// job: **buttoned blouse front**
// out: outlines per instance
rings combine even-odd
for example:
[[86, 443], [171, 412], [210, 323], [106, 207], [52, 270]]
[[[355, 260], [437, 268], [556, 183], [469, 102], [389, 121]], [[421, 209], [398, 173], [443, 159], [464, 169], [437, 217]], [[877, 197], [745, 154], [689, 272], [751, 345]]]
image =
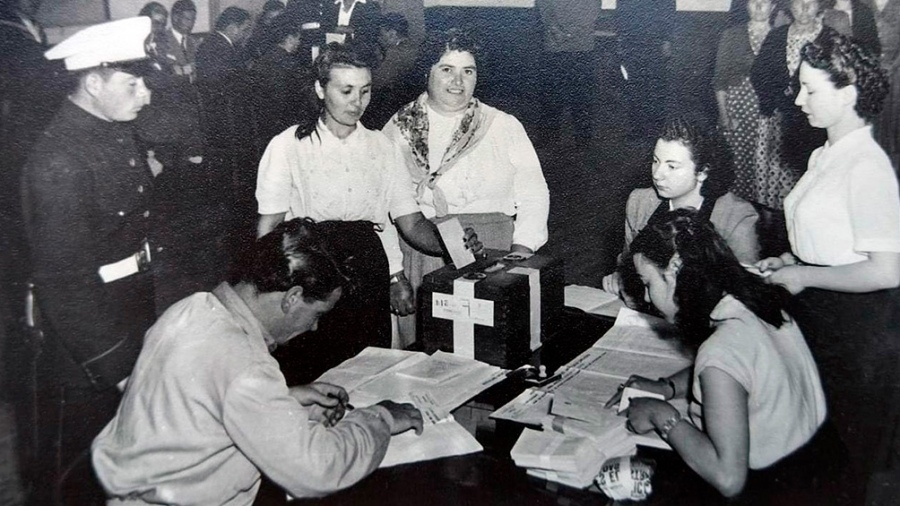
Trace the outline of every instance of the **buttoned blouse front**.
[[804, 262], [827, 266], [846, 265], [866, 260], [868, 252], [900, 252], [900, 202], [897, 179], [888, 158], [872, 137], [871, 127], [863, 127], [846, 135], [834, 144], [827, 143], [812, 153], [806, 172], [785, 200], [785, 214], [790, 243], [794, 254]]
[[256, 193], [260, 215], [286, 213], [285, 220], [307, 216], [317, 221], [369, 221], [383, 227], [389, 223], [388, 214], [398, 217], [419, 211], [412, 184], [405, 169], [401, 153], [384, 134], [366, 129], [360, 124], [346, 139], [338, 139], [320, 120], [315, 132], [299, 141], [295, 136], [297, 126], [292, 126], [274, 138], [270, 142], [260, 162]]

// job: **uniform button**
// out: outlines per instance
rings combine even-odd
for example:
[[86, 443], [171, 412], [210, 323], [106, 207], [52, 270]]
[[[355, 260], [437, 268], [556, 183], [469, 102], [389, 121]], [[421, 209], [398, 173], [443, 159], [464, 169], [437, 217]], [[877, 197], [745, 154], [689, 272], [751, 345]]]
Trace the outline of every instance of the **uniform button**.
[[125, 215], [124, 211], [119, 211], [117, 212], [118, 216], [125, 216]]
[[148, 210], [146, 210], [143, 214], [144, 217], [147, 218], [150, 216], [150, 211]]
[[161, 252], [164, 251], [164, 247], [160, 246], [161, 247], [157, 247], [156, 250], [157, 252]]
[[136, 166], [136, 161], [134, 158], [130, 158], [128, 162], [129, 166], [134, 167]]
[[137, 189], [137, 190], [139, 193], [143, 193], [144, 192], [144, 188], [143, 185], [139, 185]]

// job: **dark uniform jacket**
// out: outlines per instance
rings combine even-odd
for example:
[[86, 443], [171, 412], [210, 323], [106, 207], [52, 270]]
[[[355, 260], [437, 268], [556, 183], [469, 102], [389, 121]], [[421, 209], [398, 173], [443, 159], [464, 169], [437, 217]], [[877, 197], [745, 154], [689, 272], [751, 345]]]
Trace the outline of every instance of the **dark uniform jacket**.
[[57, 378], [62, 385], [106, 388], [114, 385], [129, 375], [140, 351], [143, 335], [153, 322], [154, 316], [152, 275], [145, 271], [105, 284], [97, 272], [101, 266], [122, 260], [141, 250], [143, 238], [149, 238], [151, 176], [135, 145], [131, 124], [100, 120], [69, 101], [65, 102], [37, 143], [23, 173], [23, 204], [32, 256], [32, 270], [41, 316], [41, 326], [46, 336], [45, 354], [56, 369]]

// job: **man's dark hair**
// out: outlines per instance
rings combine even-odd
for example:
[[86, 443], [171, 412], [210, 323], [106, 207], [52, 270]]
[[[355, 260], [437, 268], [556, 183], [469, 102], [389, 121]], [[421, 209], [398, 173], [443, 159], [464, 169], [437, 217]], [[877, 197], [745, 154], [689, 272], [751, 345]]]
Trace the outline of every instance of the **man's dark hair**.
[[169, 15], [166, 9], [161, 3], [153, 1], [154, 2], [150, 2], [143, 6], [138, 15], [140, 16], [151, 17], [153, 13], [161, 13], [165, 15]]
[[269, 233], [259, 239], [245, 252], [230, 280], [234, 284], [244, 282], [252, 285], [261, 293], [284, 292], [296, 286], [302, 287], [304, 297], [308, 300], [324, 300], [337, 288], [348, 284], [347, 278], [318, 234], [316, 222], [308, 218], [302, 218], [281, 223]]
[[249, 12], [240, 8], [231, 6], [225, 9], [218, 17], [214, 29], [221, 32], [228, 28], [230, 26], [239, 25], [247, 22], [250, 18]]
[[195, 5], [192, 0], [177, 0], [173, 5], [171, 9], [171, 15], [174, 16], [183, 12], [192, 12], [196, 13], [197, 9]]

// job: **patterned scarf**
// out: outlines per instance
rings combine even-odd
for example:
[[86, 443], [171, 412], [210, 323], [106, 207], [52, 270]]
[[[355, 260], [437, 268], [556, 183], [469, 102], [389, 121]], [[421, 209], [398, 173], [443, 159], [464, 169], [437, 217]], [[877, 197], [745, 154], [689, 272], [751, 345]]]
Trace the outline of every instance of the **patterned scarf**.
[[448, 215], [448, 205], [442, 191], [437, 186], [437, 182], [443, 174], [455, 165], [457, 161], [481, 142], [485, 136], [496, 115], [496, 110], [481, 104], [477, 99], [473, 98], [468, 105], [437, 170], [432, 171], [428, 161], [428, 142], [429, 126], [427, 110], [427, 92], [421, 95], [414, 101], [401, 108], [394, 120], [395, 124], [410, 147], [406, 157], [409, 171], [417, 187], [417, 198], [421, 201], [426, 189], [431, 189], [434, 196], [434, 205], [437, 217]]

